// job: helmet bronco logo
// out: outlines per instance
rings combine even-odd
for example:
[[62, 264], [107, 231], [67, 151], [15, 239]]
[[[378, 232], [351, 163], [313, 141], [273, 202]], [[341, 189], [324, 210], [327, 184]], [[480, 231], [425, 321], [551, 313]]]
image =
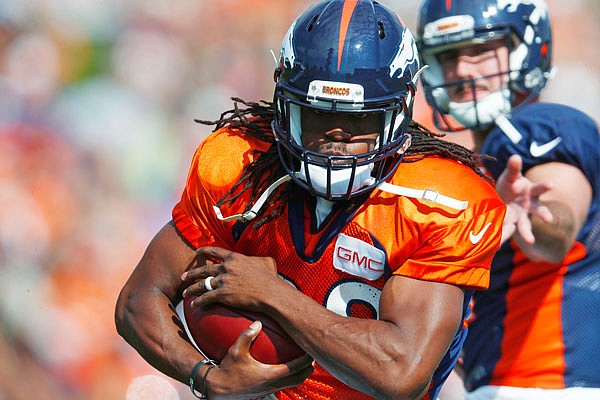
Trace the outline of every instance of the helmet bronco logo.
[[293, 68], [295, 60], [295, 56], [293, 48], [293, 34], [296, 23], [294, 22], [288, 31], [282, 43], [281, 54], [281, 60], [284, 64], [283, 67]]
[[408, 28], [403, 31], [402, 41], [394, 58], [390, 65], [390, 76], [391, 78], [399, 76], [403, 76], [407, 68], [414, 65], [416, 71], [419, 65], [417, 48], [413, 37]]
[[498, 9], [502, 10], [506, 8], [508, 12], [515, 12], [520, 4], [526, 5], [534, 5], [536, 9], [545, 11], [546, 9], [543, 1], [537, 0], [497, 0]]

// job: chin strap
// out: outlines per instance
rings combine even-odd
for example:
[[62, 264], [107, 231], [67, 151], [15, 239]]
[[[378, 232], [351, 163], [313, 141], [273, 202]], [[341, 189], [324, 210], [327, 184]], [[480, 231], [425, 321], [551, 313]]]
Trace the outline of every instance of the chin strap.
[[420, 199], [435, 203], [458, 210], [465, 210], [468, 206], [468, 201], [462, 201], [443, 195], [436, 191], [431, 189], [419, 190], [391, 184], [383, 182], [377, 187], [382, 191], [406, 197]]
[[412, 80], [412, 81], [416, 88], [418, 79], [423, 72], [430, 67], [428, 66], [430, 65], [425, 64], [416, 72]]
[[282, 184], [288, 182], [291, 178], [290, 174], [286, 174], [286, 175], [280, 178], [268, 187], [261, 195], [251, 209], [241, 214], [235, 214], [224, 218], [218, 206], [213, 206], [213, 209], [218, 219], [225, 222], [241, 220], [247, 222], [253, 220], [257, 216], [258, 212], [274, 191]]

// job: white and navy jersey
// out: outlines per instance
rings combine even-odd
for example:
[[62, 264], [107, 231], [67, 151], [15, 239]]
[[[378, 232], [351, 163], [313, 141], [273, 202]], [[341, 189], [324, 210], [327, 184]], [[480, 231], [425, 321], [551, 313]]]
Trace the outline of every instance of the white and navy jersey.
[[497, 127], [487, 137], [480, 152], [497, 158], [486, 162], [486, 167], [496, 179], [504, 169], [508, 159], [513, 153], [522, 156], [524, 172], [533, 167], [544, 163], [557, 162], [573, 165], [582, 171], [593, 189], [593, 197], [587, 218], [571, 251], [560, 264], [533, 262], [527, 259], [511, 240], [502, 246], [493, 261], [490, 287], [488, 291], [476, 293], [474, 297], [474, 317], [465, 346], [466, 385], [470, 389], [490, 385], [558, 389], [568, 387], [600, 387], [600, 136], [595, 121], [575, 109], [558, 104], [534, 103], [520, 109], [509, 121], [517, 131], [508, 132]]

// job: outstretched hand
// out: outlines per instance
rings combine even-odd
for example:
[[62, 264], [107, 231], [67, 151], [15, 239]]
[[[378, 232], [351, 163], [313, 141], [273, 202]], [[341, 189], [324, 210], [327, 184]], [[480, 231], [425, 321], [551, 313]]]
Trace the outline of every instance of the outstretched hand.
[[548, 208], [539, 201], [539, 197], [552, 188], [552, 184], [548, 182], [543, 182], [537, 183], [530, 180], [522, 174], [522, 158], [518, 155], [512, 155], [509, 159], [506, 167], [499, 177], [496, 183], [496, 189], [500, 197], [507, 204], [507, 210], [503, 225], [502, 243], [509, 239], [513, 234], [517, 233], [527, 243], [532, 245], [535, 241], [530, 216], [535, 215], [543, 221], [548, 223], [552, 222], [552, 215]]

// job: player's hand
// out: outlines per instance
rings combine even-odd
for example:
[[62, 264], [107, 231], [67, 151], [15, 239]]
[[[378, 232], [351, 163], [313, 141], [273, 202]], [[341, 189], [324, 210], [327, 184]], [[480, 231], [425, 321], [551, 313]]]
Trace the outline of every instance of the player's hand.
[[[248, 310], [264, 312], [263, 305], [273, 298], [273, 294], [292, 287], [279, 278], [275, 261], [269, 257], [256, 257], [248, 256], [222, 248], [206, 246], [198, 249], [197, 253], [200, 259], [212, 260], [213, 264], [199, 265], [185, 272], [182, 276], [183, 284], [188, 287], [183, 292], [183, 297], [199, 296], [191, 302], [191, 307], [197, 307], [214, 302], [218, 302], [223, 304]], [[205, 282], [210, 279], [209, 284]]]
[[255, 360], [250, 354], [250, 346], [261, 331], [261, 321], [256, 321], [243, 331], [224, 357], [219, 366], [210, 371], [207, 377], [207, 384], [208, 396], [211, 400], [220, 399], [260, 398], [282, 389], [299, 385], [313, 372], [314, 368], [311, 356], [304, 356], [284, 364], [263, 364]]
[[509, 158], [506, 168], [499, 177], [496, 183], [496, 189], [502, 200], [506, 203], [507, 207], [506, 215], [503, 224], [502, 243], [516, 233], [520, 235], [525, 242], [532, 245], [535, 241], [530, 218], [533, 214], [549, 224], [552, 220], [552, 215], [548, 208], [540, 202], [539, 197], [552, 188], [551, 183], [547, 182], [536, 183], [531, 181], [522, 174], [522, 158], [518, 155], [514, 155]]

